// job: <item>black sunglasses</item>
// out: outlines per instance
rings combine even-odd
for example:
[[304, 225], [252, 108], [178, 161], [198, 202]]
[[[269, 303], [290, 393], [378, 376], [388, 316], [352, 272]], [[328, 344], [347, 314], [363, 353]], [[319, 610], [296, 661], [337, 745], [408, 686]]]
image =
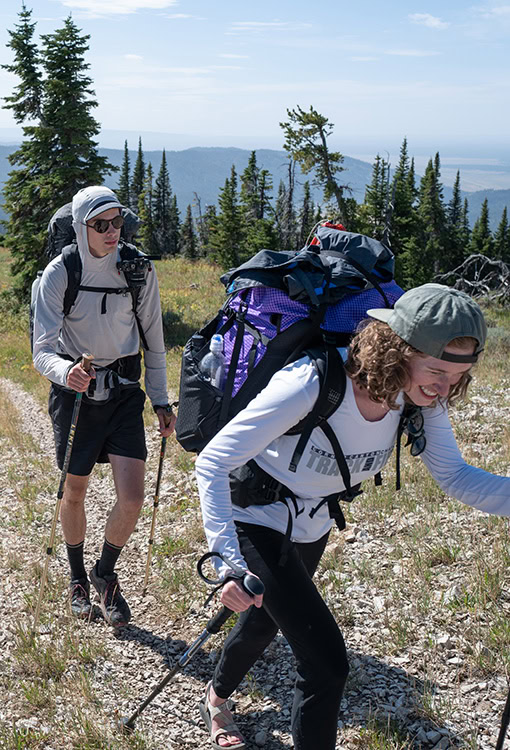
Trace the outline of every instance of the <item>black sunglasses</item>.
[[408, 436], [407, 446], [411, 445], [410, 452], [412, 456], [418, 456], [423, 452], [426, 446], [426, 440], [424, 432], [424, 420], [422, 412], [419, 407], [415, 407], [407, 413], [404, 426], [404, 430]]
[[122, 215], [118, 215], [111, 219], [108, 220], [104, 219], [99, 219], [95, 220], [92, 224], [85, 224], [90, 228], [94, 229], [97, 233], [102, 234], [108, 230], [110, 223], [114, 229], [120, 229], [124, 223], [124, 219]]

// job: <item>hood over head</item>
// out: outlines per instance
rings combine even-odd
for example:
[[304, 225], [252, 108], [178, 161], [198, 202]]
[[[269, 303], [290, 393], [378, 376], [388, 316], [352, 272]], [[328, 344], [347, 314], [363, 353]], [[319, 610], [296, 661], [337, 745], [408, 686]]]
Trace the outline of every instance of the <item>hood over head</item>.
[[76, 235], [78, 247], [82, 255], [89, 255], [89, 250], [87, 236], [87, 228], [85, 224], [87, 221], [112, 208], [118, 208], [120, 212], [124, 208], [113, 191], [105, 186], [91, 186], [80, 189], [74, 196], [72, 200], [72, 209], [73, 227]]

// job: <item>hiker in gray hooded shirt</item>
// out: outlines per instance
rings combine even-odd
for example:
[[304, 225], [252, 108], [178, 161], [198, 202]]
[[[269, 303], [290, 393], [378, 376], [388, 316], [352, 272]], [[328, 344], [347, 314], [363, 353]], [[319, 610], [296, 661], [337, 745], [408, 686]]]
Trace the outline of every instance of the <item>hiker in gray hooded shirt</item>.
[[[101, 289], [80, 290], [68, 315], [63, 315], [63, 301], [68, 282], [67, 272], [61, 255], [52, 260], [42, 275], [35, 309], [33, 358], [36, 369], [51, 381], [49, 411], [53, 423], [58, 466], [62, 468], [76, 392], [84, 393], [66, 481], [60, 516], [71, 570], [70, 598], [73, 614], [87, 619], [91, 614], [90, 585], [84, 565], [84, 545], [86, 526], [84, 503], [90, 473], [96, 462], [110, 462], [112, 469], [117, 497], [107, 521], [101, 556], [90, 572], [90, 578], [99, 595], [101, 609], [105, 620], [115, 627], [126, 625], [131, 616], [129, 607], [121, 592], [114, 568], [121, 551], [135, 527], [143, 503], [146, 451], [143, 415], [145, 395], [140, 386], [140, 336], [130, 293], [104, 293], [104, 289], [126, 289], [126, 279], [117, 269], [122, 207], [115, 194], [103, 185], [81, 189], [72, 200], [73, 226], [82, 265], [81, 286]], [[140, 291], [136, 311], [144, 336], [145, 388], [158, 417], [160, 434], [167, 437], [173, 430], [175, 419], [168, 404], [165, 352], [158, 283], [152, 266]], [[83, 352], [93, 353], [93, 366], [88, 374], [80, 365]]]

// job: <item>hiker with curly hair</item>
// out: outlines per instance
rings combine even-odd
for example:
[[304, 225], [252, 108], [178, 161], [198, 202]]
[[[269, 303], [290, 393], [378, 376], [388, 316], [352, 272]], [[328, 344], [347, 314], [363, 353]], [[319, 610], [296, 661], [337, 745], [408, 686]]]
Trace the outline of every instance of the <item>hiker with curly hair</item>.
[[[200, 713], [210, 731], [213, 747], [240, 750], [246, 745], [233, 720], [229, 698], [280, 629], [294, 653], [297, 672], [291, 718], [294, 746], [300, 750], [335, 750], [339, 707], [349, 668], [343, 636], [312, 579], [326, 546], [333, 521], [327, 499], [346, 488], [332, 446], [322, 430], [315, 427], [295, 473], [288, 469], [299, 436], [284, 434], [310, 412], [319, 394], [319, 376], [310, 358], [306, 355], [274, 374], [268, 385], [208, 443], [197, 459], [196, 470], [208, 547], [262, 580], [266, 593], [251, 598], [237, 581], [229, 579], [222, 589], [221, 602], [241, 615], [226, 640], [212, 679], [200, 704]], [[348, 464], [353, 489], [385, 466], [404, 428], [410, 438], [412, 455], [419, 455], [442, 490], [468, 505], [488, 513], [510, 516], [510, 478], [498, 476], [466, 464], [459, 451], [448, 415], [448, 405], [465, 394], [475, 365], [485, 345], [486, 326], [480, 306], [466, 294], [439, 284], [427, 284], [404, 293], [391, 309], [368, 310], [370, 321], [355, 335], [349, 348], [342, 351], [348, 382], [344, 399], [328, 421]], [[283, 501], [272, 502], [265, 496], [254, 498], [253, 487], [244, 486], [235, 470], [252, 461], [284, 490]], [[226, 565], [219, 570], [222, 577], [229, 575]]]
[[[50, 380], [49, 411], [53, 425], [58, 466], [62, 470], [76, 393], [84, 393], [67, 475], [60, 516], [70, 567], [70, 598], [72, 614], [87, 619], [94, 611], [90, 599], [90, 581], [97, 591], [104, 620], [116, 628], [126, 625], [131, 617], [129, 605], [121, 592], [115, 567], [120, 554], [134, 529], [143, 504], [145, 462], [147, 454], [143, 418], [145, 394], [140, 386], [141, 368], [140, 347], [144, 349], [145, 387], [157, 415], [160, 435], [167, 436], [173, 431], [175, 418], [168, 404], [165, 351], [157, 276], [152, 264], [139, 284], [136, 306], [126, 282], [129, 278], [117, 268], [121, 258], [122, 206], [114, 193], [104, 185], [82, 188], [72, 199], [72, 214], [76, 245], [66, 247], [45, 269], [38, 289], [34, 321], [34, 364], [37, 370]], [[85, 497], [91, 472], [95, 463], [111, 463], [117, 497], [106, 523], [104, 543], [99, 557], [88, 576], [84, 564], [84, 544], [86, 528]], [[79, 253], [81, 272], [77, 297], [66, 315], [65, 304], [70, 282], [65, 259], [69, 257], [68, 250]], [[93, 366], [89, 373], [82, 368], [81, 359], [84, 352], [93, 353]]]

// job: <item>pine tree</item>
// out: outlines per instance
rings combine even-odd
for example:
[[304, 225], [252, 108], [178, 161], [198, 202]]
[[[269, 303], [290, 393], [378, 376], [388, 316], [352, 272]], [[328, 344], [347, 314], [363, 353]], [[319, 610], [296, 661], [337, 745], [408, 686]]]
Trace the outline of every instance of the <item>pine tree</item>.
[[303, 201], [298, 216], [299, 227], [298, 232], [298, 247], [304, 247], [315, 225], [314, 206], [311, 196], [310, 181], [305, 181], [303, 188]]
[[295, 161], [291, 159], [288, 163], [288, 171], [287, 184], [280, 180], [275, 206], [275, 225], [277, 244], [278, 250], [295, 250], [298, 242], [298, 230], [294, 202], [295, 176]]
[[176, 195], [173, 194], [170, 202], [168, 236], [168, 254], [172, 255], [176, 255], [179, 250], [180, 222], [180, 213], [178, 207]]
[[465, 197], [463, 205], [460, 223], [460, 240], [461, 244], [464, 249], [464, 257], [467, 257], [469, 254], [469, 247], [471, 234], [471, 230], [469, 222], [469, 212], [468, 199]]
[[259, 178], [260, 170], [257, 164], [256, 155], [256, 151], [252, 151], [250, 155], [248, 164], [241, 176], [240, 201], [242, 206], [245, 219], [250, 222], [260, 218], [259, 195]]
[[119, 199], [123, 205], [129, 207], [131, 204], [130, 163], [130, 159], [127, 140], [125, 140], [124, 149], [124, 155], [120, 173], [118, 186], [116, 192]]
[[492, 233], [490, 229], [488, 202], [487, 197], [482, 204], [480, 216], [475, 222], [471, 235], [471, 239], [469, 249], [471, 254], [481, 254], [487, 257], [491, 258], [493, 253], [493, 240]]
[[138, 204], [138, 215], [142, 223], [138, 233], [139, 240], [144, 252], [150, 255], [154, 255], [158, 254], [158, 247], [156, 239], [154, 213], [153, 167], [149, 161], [145, 171], [144, 189], [140, 194]]
[[251, 151], [248, 165], [241, 176], [240, 200], [241, 218], [245, 235], [245, 242], [246, 254], [251, 255], [264, 248], [269, 249], [274, 249], [276, 245], [276, 236], [272, 221], [264, 217], [271, 207], [269, 191], [273, 188], [271, 176], [267, 170], [259, 170], [256, 159], [256, 151]]
[[145, 173], [146, 170], [142, 145], [142, 140], [139, 136], [138, 150], [133, 172], [130, 192], [131, 202], [131, 206], [135, 212], [136, 212], [140, 195], [144, 189]]
[[230, 178], [226, 179], [224, 186], [220, 191], [218, 202], [219, 212], [211, 229], [210, 238], [210, 257], [225, 270], [239, 265], [245, 251], [245, 236], [239, 204], [237, 190], [237, 174], [234, 166], [232, 166]]
[[391, 214], [386, 218], [389, 226], [389, 243], [393, 252], [396, 256], [395, 273], [396, 278], [399, 283], [403, 283], [401, 255], [409, 246], [411, 239], [415, 236], [417, 228], [417, 213], [415, 207], [416, 193], [414, 181], [414, 162], [410, 161], [408, 153], [407, 140], [405, 137], [400, 150], [399, 161], [396, 168], [390, 190], [392, 209]]
[[446, 214], [446, 231], [447, 235], [446, 239], [445, 258], [444, 263], [446, 271], [454, 269], [462, 263], [466, 256], [465, 228], [464, 223], [462, 200], [460, 186], [460, 172], [457, 170], [456, 179], [454, 183], [452, 197], [447, 207]]
[[4, 187], [5, 208], [9, 216], [4, 239], [13, 257], [11, 272], [15, 277], [14, 287], [21, 297], [28, 296], [32, 280], [45, 263], [46, 229], [49, 219], [56, 209], [70, 200], [79, 189], [89, 184], [101, 184], [106, 173], [116, 170], [105, 157], [99, 156], [94, 138], [99, 132], [99, 125], [90, 112], [98, 104], [93, 97], [92, 80], [85, 74], [89, 66], [84, 59], [90, 37], [82, 35], [70, 17], [66, 19], [62, 28], [41, 37], [40, 51], [33, 41], [35, 24], [31, 23], [31, 13], [23, 5], [19, 25], [10, 34], [9, 47], [14, 51], [14, 63], [4, 67], [22, 79], [12, 96], [6, 99], [5, 108], [11, 109], [17, 123], [32, 122], [23, 127], [24, 139], [20, 148], [8, 158], [14, 167]]
[[[177, 251], [175, 248], [174, 236], [175, 229], [172, 224], [175, 223], [175, 215], [172, 219], [172, 193], [168, 169], [165, 149], [163, 149], [161, 165], [156, 181], [155, 188], [155, 205], [154, 212], [158, 250], [161, 255], [175, 254]], [[173, 248], [176, 252], [171, 252]]]
[[27, 120], [40, 120], [43, 95], [43, 80], [40, 68], [41, 59], [39, 50], [33, 40], [36, 24], [31, 22], [32, 11], [27, 9], [23, 3], [19, 16], [20, 23], [16, 26], [15, 31], [8, 31], [11, 40], [6, 45], [14, 51], [14, 63], [2, 65], [2, 68], [15, 75], [21, 80], [15, 88], [13, 95], [5, 97], [5, 103], [4, 108], [11, 109], [16, 123], [21, 124]]
[[181, 226], [179, 242], [179, 253], [186, 258], [190, 260], [195, 260], [197, 257], [197, 241], [195, 232], [191, 205], [188, 204], [185, 219]]
[[507, 207], [505, 206], [503, 210], [500, 222], [494, 236], [494, 240], [493, 257], [502, 260], [508, 264], [510, 261], [510, 229], [507, 212]]
[[199, 208], [199, 216], [196, 223], [199, 237], [199, 254], [205, 256], [209, 255], [210, 249], [210, 244], [211, 230], [215, 223], [217, 218], [216, 206], [213, 204], [207, 205], [203, 214], [202, 213], [200, 207], [200, 203], [198, 200]]
[[406, 286], [414, 286], [431, 281], [437, 274], [444, 270], [444, 250], [446, 242], [445, 210], [442, 200], [442, 187], [439, 181], [439, 159], [437, 155], [435, 162], [429, 161], [420, 185], [417, 210], [418, 225], [417, 232], [407, 243], [402, 258], [403, 278]]
[[358, 220], [361, 233], [366, 234], [380, 240], [386, 235], [386, 224], [389, 195], [388, 177], [389, 173], [389, 164], [378, 154], [376, 155], [372, 170], [372, 179], [370, 184], [366, 187], [364, 204], [359, 208], [358, 216]]
[[342, 165], [344, 157], [340, 152], [331, 152], [328, 147], [327, 139], [333, 131], [334, 125], [312, 107], [307, 112], [298, 106], [295, 110], [287, 109], [288, 122], [279, 123], [285, 135], [284, 148], [289, 154], [300, 166], [302, 173], [307, 174], [313, 170], [315, 175], [313, 180], [314, 184], [322, 187], [326, 203], [333, 198], [336, 203], [337, 219], [345, 221], [346, 211], [344, 192], [349, 188], [338, 183], [337, 176], [345, 169]]

